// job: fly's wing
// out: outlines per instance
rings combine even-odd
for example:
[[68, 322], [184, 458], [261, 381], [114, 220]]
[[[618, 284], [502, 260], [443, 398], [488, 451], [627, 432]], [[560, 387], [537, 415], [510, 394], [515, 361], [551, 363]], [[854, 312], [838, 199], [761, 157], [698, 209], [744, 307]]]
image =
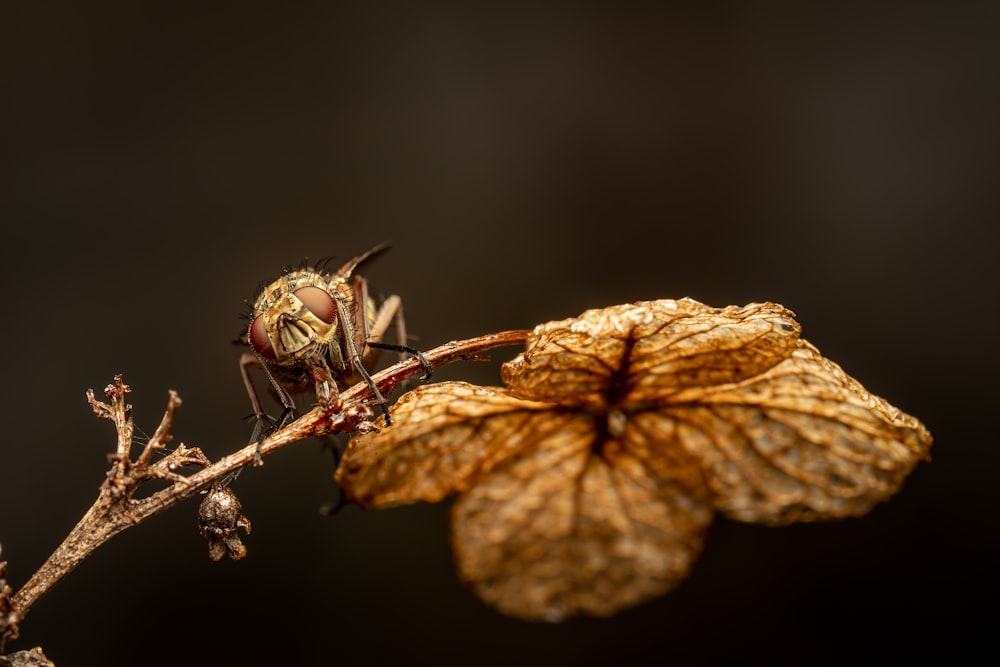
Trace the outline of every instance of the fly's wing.
[[345, 381], [352, 382], [364, 377], [364, 369], [369, 368], [373, 365], [376, 353], [365, 348], [371, 334], [371, 326], [375, 317], [374, 303], [368, 295], [367, 283], [363, 277], [352, 274], [360, 264], [388, 247], [386, 244], [382, 244], [363, 254], [353, 258], [340, 268], [331, 278], [327, 287], [338, 308], [341, 354], [343, 360]]
[[366, 280], [362, 277], [353, 274], [360, 264], [387, 249], [389, 244], [383, 243], [360, 255], [353, 258], [342, 266], [331, 278], [328, 288], [338, 303], [342, 332], [346, 346], [348, 340], [353, 343], [354, 351], [359, 358], [365, 354], [365, 344], [371, 336], [371, 326], [375, 319], [375, 306], [368, 293]]
[[355, 341], [358, 350], [362, 355], [366, 355], [365, 345], [373, 336], [372, 326], [376, 318], [376, 310], [374, 302], [369, 295], [366, 279], [360, 276], [355, 276], [353, 283], [353, 296], [354, 302], [353, 306]]
[[346, 285], [347, 281], [360, 264], [388, 249], [388, 243], [383, 243], [362, 254], [353, 258], [342, 266], [333, 277], [333, 281], [339, 280], [342, 284]]

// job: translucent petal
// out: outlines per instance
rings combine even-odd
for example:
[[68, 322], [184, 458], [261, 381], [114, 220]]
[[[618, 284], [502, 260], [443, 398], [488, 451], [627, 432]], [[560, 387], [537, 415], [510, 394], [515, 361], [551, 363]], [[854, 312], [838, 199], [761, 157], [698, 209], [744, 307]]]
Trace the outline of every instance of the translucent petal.
[[660, 407], [631, 416], [636, 428], [660, 440], [666, 450], [679, 445], [700, 461], [712, 492], [716, 495], [715, 508], [736, 519], [773, 524], [861, 515], [897, 491], [912, 467], [927, 457], [932, 437], [920, 422], [870, 393], [809, 344], [801, 340], [792, 356], [760, 375], [738, 383], [687, 390], [675, 395]]
[[634, 403], [655, 400], [689, 387], [701, 387], [736, 381], [759, 374], [792, 354], [801, 329], [790, 311], [779, 305], [768, 303], [716, 309], [689, 299], [643, 302], [588, 311], [579, 317], [537, 326], [527, 341], [526, 352], [503, 366], [503, 381], [517, 395], [530, 399], [600, 406], [628, 401]]
[[527, 448], [532, 448], [551, 431], [559, 429], [572, 413], [559, 418], [551, 413], [551, 405], [514, 398], [503, 388], [480, 387], [461, 382], [443, 382], [417, 388], [401, 397], [391, 410], [393, 424], [374, 434], [358, 435], [351, 441], [335, 476], [347, 498], [366, 507], [383, 507], [420, 501], [438, 501], [453, 493], [467, 489], [498, 462]]
[[481, 599], [508, 615], [531, 620], [557, 621], [581, 613], [603, 617], [664, 593], [678, 584], [687, 574], [702, 545], [702, 536], [713, 515], [708, 505], [675, 480], [659, 478], [644, 462], [641, 442], [636, 452], [614, 440], [595, 440], [596, 426], [591, 418], [583, 414], [565, 428], [552, 434], [537, 448], [498, 467], [457, 500], [453, 510], [452, 543], [461, 577]]
[[638, 303], [585, 312], [581, 317], [537, 326], [523, 354], [502, 368], [506, 389], [447, 382], [420, 388], [403, 396], [392, 410], [393, 424], [377, 435], [359, 436], [351, 442], [337, 475], [347, 497], [369, 508], [459, 495], [452, 512], [452, 541], [460, 575], [478, 596], [507, 615], [554, 622], [576, 614], [609, 615], [667, 591], [681, 581], [701, 549], [703, 534], [716, 510], [740, 520], [773, 524], [861, 515], [895, 492], [916, 463], [927, 457], [932, 438], [920, 422], [873, 395], [799, 337], [800, 328], [790, 311], [771, 303], [716, 309], [685, 298]]

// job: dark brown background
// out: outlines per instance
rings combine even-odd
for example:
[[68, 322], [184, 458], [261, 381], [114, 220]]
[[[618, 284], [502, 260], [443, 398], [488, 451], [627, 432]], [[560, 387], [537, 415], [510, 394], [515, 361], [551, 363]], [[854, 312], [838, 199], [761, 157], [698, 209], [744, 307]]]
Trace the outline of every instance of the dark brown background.
[[[388, 238], [395, 246], [366, 272], [375, 290], [404, 296], [410, 329], [423, 345], [575, 315], [586, 308], [650, 298], [690, 296], [717, 306], [773, 299], [795, 310], [809, 339], [877, 394], [924, 420], [935, 435], [934, 462], [918, 467], [899, 496], [861, 520], [773, 529], [718, 520], [691, 578], [672, 594], [609, 620], [578, 619], [555, 627], [508, 620], [481, 605], [456, 582], [447, 544], [447, 507], [433, 505], [322, 518], [316, 508], [335, 497], [331, 461], [314, 442], [301, 443], [240, 478], [237, 489], [254, 526], [245, 562], [211, 563], [195, 527], [196, 503], [183, 505], [115, 539], [58, 586], [27, 618], [19, 648], [42, 644], [59, 665], [303, 663], [605, 664], [612, 660], [693, 664], [755, 660], [778, 664], [957, 659], [983, 646], [996, 621], [997, 348], [998, 14], [969, 3], [818, 9], [707, 3], [692, 9], [575, 10], [396, 6], [260, 10], [241, 5], [155, 8], [147, 3], [79, 3], [77, 8], [34, 5], [11, 11], [4, 41], [3, 303], [4, 427], [0, 452], [0, 540], [16, 587], [45, 559], [96, 496], [115, 437], [109, 423], [94, 421], [83, 395], [124, 371], [140, 427], [153, 430], [171, 387], [185, 399], [174, 433], [215, 458], [245, 442], [249, 407], [236, 369], [238, 314], [258, 283], [305, 256], [344, 259]], [[438, 375], [494, 383], [496, 367], [466, 365]]]

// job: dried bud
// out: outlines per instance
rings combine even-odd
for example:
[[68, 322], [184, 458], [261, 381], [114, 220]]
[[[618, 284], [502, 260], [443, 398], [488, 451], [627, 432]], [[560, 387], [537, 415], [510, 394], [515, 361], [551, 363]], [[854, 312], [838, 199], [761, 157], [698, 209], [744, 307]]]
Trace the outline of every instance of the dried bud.
[[232, 560], [239, 560], [246, 556], [247, 551], [238, 534], [237, 529], [241, 528], [248, 534], [252, 528], [250, 522], [241, 512], [241, 504], [232, 489], [216, 482], [206, 496], [199, 509], [199, 532], [209, 543], [209, 557], [216, 562], [227, 554]]

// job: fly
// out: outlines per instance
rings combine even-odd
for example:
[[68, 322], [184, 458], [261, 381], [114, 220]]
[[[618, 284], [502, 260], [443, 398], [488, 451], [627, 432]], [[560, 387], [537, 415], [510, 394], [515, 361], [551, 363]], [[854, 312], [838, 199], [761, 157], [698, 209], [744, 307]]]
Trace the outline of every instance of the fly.
[[[426, 380], [430, 376], [431, 368], [420, 352], [407, 346], [401, 299], [395, 295], [388, 297], [379, 307], [369, 295], [366, 279], [353, 273], [360, 264], [387, 247], [381, 245], [351, 260], [334, 273], [326, 273], [316, 266], [290, 271], [265, 287], [252, 306], [251, 324], [241, 340], [252, 348], [240, 356], [240, 368], [257, 421], [251, 440], [258, 442], [254, 465], [262, 465], [260, 446], [269, 432], [264, 426], [269, 422], [249, 375], [249, 368], [256, 367], [263, 370], [284, 409], [274, 428], [282, 428], [296, 412], [291, 395], [313, 388], [320, 406], [329, 411], [339, 407], [339, 389], [363, 381], [368, 384], [385, 415], [386, 425], [390, 423], [386, 400], [370, 377], [381, 349], [393, 350], [419, 358], [424, 367]], [[395, 321], [398, 344], [384, 343], [380, 340]]]

